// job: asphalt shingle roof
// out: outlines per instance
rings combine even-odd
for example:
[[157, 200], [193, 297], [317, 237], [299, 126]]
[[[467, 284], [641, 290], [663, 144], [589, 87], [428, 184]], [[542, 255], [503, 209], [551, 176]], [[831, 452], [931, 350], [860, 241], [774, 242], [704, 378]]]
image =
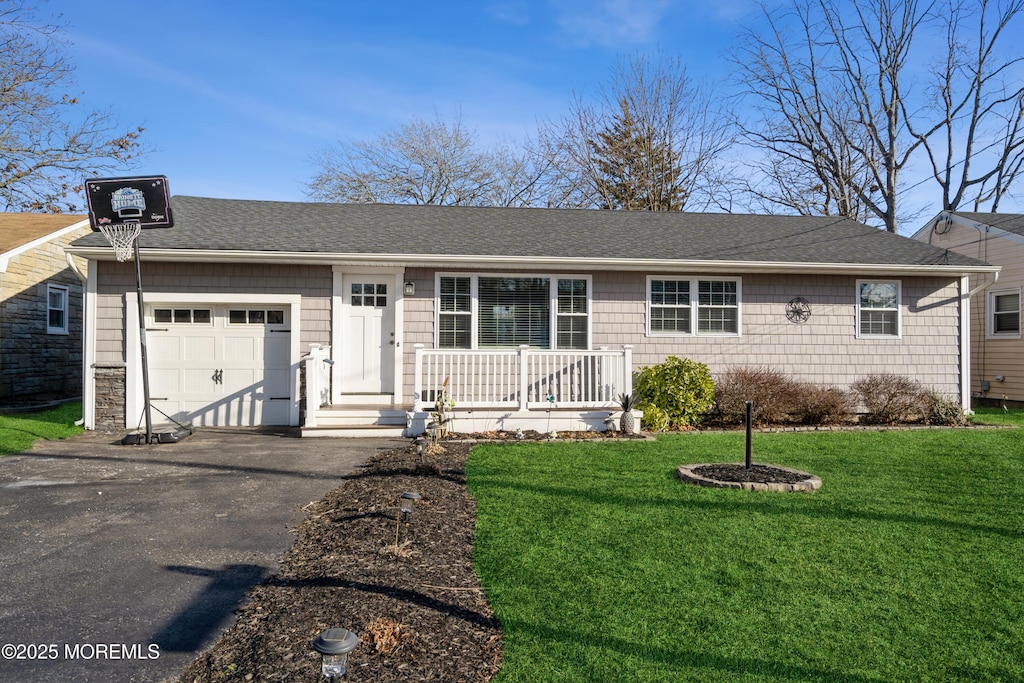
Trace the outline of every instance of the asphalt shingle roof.
[[58, 214], [15, 213], [0, 213], [0, 255], [70, 226], [87, 217], [83, 215]]
[[1024, 214], [981, 213], [977, 212], [966, 212], [956, 211], [954, 215], [979, 223], [991, 226], [1009, 232], [1024, 236]]
[[[570, 259], [611, 258], [630, 260], [693, 260], [786, 263], [978, 266], [980, 261], [842, 218], [727, 214], [393, 205], [360, 205], [217, 199], [175, 195], [171, 201], [175, 227], [146, 230], [140, 238], [140, 249], [208, 250], [369, 255], [505, 256]], [[106, 246], [106, 239], [96, 232], [75, 242], [76, 247]]]

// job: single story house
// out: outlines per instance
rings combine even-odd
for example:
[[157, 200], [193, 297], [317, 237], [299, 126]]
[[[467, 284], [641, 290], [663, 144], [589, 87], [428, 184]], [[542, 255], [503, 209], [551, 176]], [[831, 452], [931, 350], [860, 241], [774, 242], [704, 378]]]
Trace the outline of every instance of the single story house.
[[980, 273], [972, 283], [971, 356], [971, 392], [977, 401], [1010, 406], [1024, 406], [1024, 340], [1022, 336], [1021, 299], [1024, 282], [1024, 214], [1010, 214], [943, 211], [921, 228], [914, 236], [917, 240], [1002, 267], [997, 274]]
[[0, 407], [19, 407], [45, 401], [80, 397], [82, 393], [82, 376], [83, 300], [86, 260], [69, 258], [63, 248], [72, 241], [91, 232], [88, 221], [82, 216], [56, 214], [0, 213]]
[[145, 310], [140, 329], [134, 264], [114, 262], [111, 249], [98, 232], [76, 241], [69, 251], [88, 259], [85, 420], [87, 428], [138, 428], [143, 412], [140, 336], [146, 339], [152, 406], [165, 415], [203, 425], [301, 425], [304, 435], [365, 434], [368, 426], [409, 434], [421, 431], [444, 388], [456, 405], [456, 431], [531, 428], [539, 431], [601, 429], [619, 393], [632, 390], [632, 371], [675, 355], [706, 363], [713, 373], [738, 365], [769, 366], [805, 381], [844, 386], [870, 373], [903, 373], [967, 404], [969, 280], [998, 269], [970, 257], [840, 218], [750, 215], [274, 202], [175, 196], [171, 201], [175, 227], [144, 230], [139, 239]]

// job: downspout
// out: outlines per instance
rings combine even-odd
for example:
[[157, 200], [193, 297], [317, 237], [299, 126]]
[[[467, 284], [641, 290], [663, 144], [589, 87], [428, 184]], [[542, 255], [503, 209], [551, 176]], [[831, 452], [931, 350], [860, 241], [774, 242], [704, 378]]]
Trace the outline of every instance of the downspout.
[[[961, 405], [966, 414], [973, 414], [971, 407], [971, 314], [970, 302], [973, 296], [984, 289], [993, 285], [998, 281], [1001, 271], [995, 271], [991, 282], [986, 282], [987, 278], [982, 277], [980, 283], [961, 297], [960, 315], [961, 361]], [[969, 276], [965, 275], [962, 279], [961, 291], [965, 290], [969, 284]]]
[[90, 335], [95, 335], [95, 319], [89, 316], [94, 309], [95, 288], [90, 288], [90, 282], [87, 274], [83, 273], [72, 255], [65, 250], [65, 258], [69, 267], [83, 284], [82, 309], [82, 408], [83, 416], [80, 423], [88, 430], [95, 429], [95, 378], [92, 370], [94, 362], [95, 343], [90, 341]]

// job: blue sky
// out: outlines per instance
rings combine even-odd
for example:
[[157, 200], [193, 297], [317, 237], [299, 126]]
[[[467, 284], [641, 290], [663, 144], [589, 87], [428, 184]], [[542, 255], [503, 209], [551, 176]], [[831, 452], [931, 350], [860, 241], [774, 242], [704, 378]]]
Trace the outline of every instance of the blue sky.
[[145, 126], [145, 141], [152, 149], [137, 172], [167, 175], [173, 194], [303, 201], [305, 183], [315, 173], [310, 156], [340, 140], [371, 138], [414, 118], [452, 120], [457, 116], [483, 140], [518, 140], [535, 131], [538, 120], [563, 116], [574, 92], [594, 92], [617, 60], [641, 49], [682, 55], [692, 77], [723, 76], [726, 70], [720, 54], [733, 40], [740, 20], [757, 16], [755, 0], [604, 0], [387, 1], [221, 2], [215, 0], [156, 2], [52, 0], [41, 11], [63, 14], [78, 86], [87, 105], [113, 110], [123, 124]]
[[[215, 197], [300, 201], [306, 198], [304, 185], [316, 171], [310, 157], [340, 140], [369, 139], [415, 118], [452, 120], [457, 117], [483, 141], [520, 140], [536, 131], [538, 121], [563, 116], [574, 93], [594, 93], [616, 63], [638, 51], [682, 56], [691, 78], [724, 81], [730, 70], [724, 54], [735, 45], [741, 25], [756, 23], [761, 14], [758, 0], [395, 0], [384, 2], [309, 0], [298, 2], [187, 0], [165, 2], [53, 0], [40, 6], [41, 13], [62, 14], [78, 87], [86, 106], [111, 109], [125, 127], [143, 125], [148, 153], [133, 174], [166, 174], [173, 193]], [[921, 195], [924, 218], [936, 212]]]

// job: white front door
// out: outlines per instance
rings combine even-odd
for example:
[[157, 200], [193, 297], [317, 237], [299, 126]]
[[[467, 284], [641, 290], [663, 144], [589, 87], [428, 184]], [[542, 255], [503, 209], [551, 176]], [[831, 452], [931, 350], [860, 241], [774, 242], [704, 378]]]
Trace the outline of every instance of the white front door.
[[343, 318], [340, 389], [341, 393], [358, 394], [382, 394], [393, 393], [395, 346], [395, 280], [393, 276], [345, 274], [342, 307]]
[[243, 304], [153, 304], [147, 310], [147, 343], [154, 422], [164, 422], [161, 412], [179, 422], [189, 421], [198, 426], [222, 425], [229, 426], [286, 425], [290, 423], [290, 310], [288, 306]]

